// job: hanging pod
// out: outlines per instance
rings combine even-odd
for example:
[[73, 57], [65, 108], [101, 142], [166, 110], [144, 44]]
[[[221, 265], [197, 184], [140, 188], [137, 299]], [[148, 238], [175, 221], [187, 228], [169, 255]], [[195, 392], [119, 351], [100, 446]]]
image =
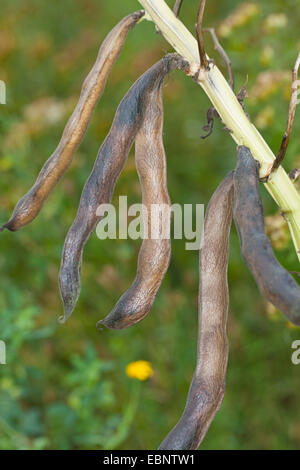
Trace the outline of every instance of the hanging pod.
[[214, 417], [221, 405], [224, 395], [227, 365], [229, 349], [226, 330], [229, 300], [227, 273], [229, 253], [229, 238], [232, 221], [233, 201], [233, 171], [223, 181], [216, 190], [211, 199], [207, 208], [204, 223], [204, 236], [199, 258], [199, 273], [200, 277], [198, 315], [199, 315], [197, 359], [196, 368], [189, 391], [185, 408], [181, 418], [159, 447], [160, 450], [190, 450], [197, 449], [202, 441]]
[[153, 98], [153, 93], [160, 89], [164, 78], [169, 71], [176, 68], [186, 69], [187, 64], [178, 54], [168, 54], [140, 77], [134, 84], [121, 102], [116, 112], [115, 117], [108, 135], [101, 146], [92, 171], [83, 189], [76, 217], [65, 239], [59, 276], [59, 284], [64, 307], [64, 316], [60, 318], [61, 323], [65, 321], [71, 314], [76, 304], [80, 291], [80, 270], [83, 248], [101, 218], [97, 213], [97, 208], [102, 204], [110, 203], [117, 179], [125, 163], [130, 150], [143, 122], [148, 104]]
[[46, 162], [40, 172], [35, 183], [29, 191], [23, 196], [17, 204], [9, 221], [2, 226], [0, 230], [6, 228], [12, 231], [16, 231], [28, 224], [38, 215], [46, 199], [52, 190], [71, 164], [74, 155], [85, 134], [94, 109], [104, 90], [107, 78], [112, 68], [120, 54], [125, 42], [128, 33], [144, 14], [142, 10], [129, 15], [119, 22], [107, 36], [101, 46], [95, 63], [83, 84], [79, 100], [64, 130], [58, 146], [54, 152]]
[[149, 313], [169, 265], [171, 252], [170, 231], [170, 200], [167, 187], [166, 164], [166, 157], [163, 142], [163, 102], [162, 97], [163, 79], [158, 87], [153, 90], [146, 109], [143, 122], [135, 140], [135, 160], [142, 191], [143, 217], [144, 239], [139, 252], [136, 278], [130, 288], [123, 294], [110, 314], [97, 324], [98, 327], [104, 326], [115, 329], [126, 328], [135, 324], [143, 319]]

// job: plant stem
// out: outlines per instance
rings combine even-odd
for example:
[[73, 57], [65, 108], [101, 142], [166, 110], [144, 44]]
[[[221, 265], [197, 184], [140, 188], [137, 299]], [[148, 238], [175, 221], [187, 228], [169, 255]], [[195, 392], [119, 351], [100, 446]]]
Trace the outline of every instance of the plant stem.
[[[231, 135], [237, 144], [249, 147], [254, 157], [261, 163], [260, 174], [261, 178], [267, 176], [273, 164], [275, 156], [256, 128], [249, 120], [226, 80], [216, 65], [211, 65], [208, 71], [201, 70], [197, 82], [204, 90], [218, 112], [227, 128], [231, 129]], [[191, 65], [199, 67], [199, 55], [197, 41], [186, 27], [173, 13], [164, 0], [138, 0], [145, 10], [146, 14], [145, 19], [151, 19], [165, 38], [179, 54], [189, 61]], [[265, 186], [284, 214], [288, 224], [298, 257], [300, 262], [300, 196], [292, 182], [289, 178], [282, 166], [273, 172]]]

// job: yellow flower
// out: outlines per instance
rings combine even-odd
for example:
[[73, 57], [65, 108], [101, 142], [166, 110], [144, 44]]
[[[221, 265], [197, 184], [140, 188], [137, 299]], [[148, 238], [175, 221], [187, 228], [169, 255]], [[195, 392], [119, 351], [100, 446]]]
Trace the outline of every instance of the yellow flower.
[[131, 378], [135, 378], [141, 381], [145, 381], [146, 380], [153, 375], [153, 370], [150, 362], [142, 360], [137, 361], [129, 363], [126, 367], [126, 372], [127, 376]]

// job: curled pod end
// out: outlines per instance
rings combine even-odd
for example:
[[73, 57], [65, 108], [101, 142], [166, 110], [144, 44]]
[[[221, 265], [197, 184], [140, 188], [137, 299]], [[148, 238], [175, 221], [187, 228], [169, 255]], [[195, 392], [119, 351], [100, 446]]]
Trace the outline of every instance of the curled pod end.
[[61, 324], [67, 323], [66, 322], [73, 312], [74, 309], [76, 304], [77, 299], [74, 301], [72, 298], [71, 302], [66, 303], [63, 299], [64, 309], [64, 314], [59, 317], [57, 321]]
[[101, 320], [99, 320], [96, 325], [96, 327], [99, 331], [103, 331], [104, 327], [103, 329], [103, 321]]
[[58, 323], [63, 324], [67, 323], [66, 322], [66, 318], [65, 315], [61, 315], [60, 317], [59, 315], [58, 322]]
[[115, 308], [113, 311], [108, 314], [105, 318], [97, 323], [97, 328], [100, 329], [99, 327], [101, 326], [105, 326], [106, 328], [113, 329], [123, 329], [131, 325], [124, 324], [124, 320], [122, 319], [122, 315], [116, 315], [115, 312]]
[[140, 287], [134, 282], [130, 289], [123, 294], [113, 309], [101, 322], [101, 324], [110, 329], [121, 330], [133, 326], [145, 318], [151, 310], [155, 297], [151, 297], [150, 301], [146, 297], [142, 299], [137, 295]]
[[4, 231], [6, 229], [13, 232], [17, 230], [18, 229], [14, 228], [13, 221], [8, 221], [7, 223], [3, 224], [0, 228], [0, 232]]
[[65, 323], [72, 313], [75, 308], [79, 296], [80, 290], [80, 281], [78, 277], [71, 276], [70, 279], [68, 275], [65, 279], [60, 272], [59, 284], [61, 297], [63, 303], [64, 311], [64, 316], [59, 317], [58, 321], [62, 324]]

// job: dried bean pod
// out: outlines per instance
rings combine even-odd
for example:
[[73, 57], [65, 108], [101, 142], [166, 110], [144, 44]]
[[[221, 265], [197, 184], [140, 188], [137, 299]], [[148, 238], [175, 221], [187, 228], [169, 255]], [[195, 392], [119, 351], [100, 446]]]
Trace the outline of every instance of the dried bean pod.
[[204, 242], [200, 252], [199, 319], [197, 362], [195, 373], [190, 387], [186, 405], [182, 416], [178, 423], [168, 435], [159, 448], [163, 450], [190, 450], [198, 448], [222, 402], [225, 388], [225, 381], [228, 357], [228, 343], [226, 331], [229, 298], [228, 291], [227, 272], [229, 252], [229, 237], [232, 220], [233, 194], [233, 171], [222, 182], [213, 195], [207, 208], [204, 225]]
[[242, 254], [247, 265], [251, 271], [262, 294], [277, 308], [284, 313], [291, 322], [300, 326], [300, 287], [290, 274], [282, 267], [275, 257], [272, 248], [271, 244], [265, 232], [263, 208], [258, 188], [259, 180], [259, 163], [255, 161], [250, 151], [247, 147], [241, 146], [238, 149], [238, 163], [235, 171], [234, 182], [235, 199], [234, 208], [234, 219], [240, 238]]
[[83, 84], [80, 97], [75, 109], [68, 121], [59, 144], [55, 151], [46, 162], [39, 174], [35, 183], [29, 191], [20, 200], [17, 204], [9, 221], [2, 226], [0, 230], [6, 228], [12, 231], [15, 231], [30, 223], [39, 213], [46, 199], [52, 190], [71, 164], [74, 155], [85, 134], [93, 111], [104, 90], [107, 78], [123, 47], [128, 33], [137, 22], [144, 15], [144, 11], [138, 11], [126, 17], [118, 23], [108, 35], [101, 46], [95, 63]]
[[[170, 200], [167, 188], [166, 165], [166, 159], [163, 141], [163, 110], [162, 91], [163, 81], [159, 87], [155, 89], [149, 102], [141, 129], [138, 133], [135, 142], [135, 159], [142, 190], [142, 201], [144, 209], [143, 219], [147, 237], [143, 240], [139, 254], [136, 278], [130, 288], [125, 292], [109, 315], [97, 323], [97, 328], [102, 325], [114, 329], [122, 329], [133, 325], [140, 321], [149, 313], [169, 265], [171, 251], [170, 232]], [[157, 220], [152, 223], [151, 210], [154, 204], [159, 206], [161, 211], [158, 215]], [[157, 239], [152, 239], [152, 230], [158, 230]]]
[[76, 218], [67, 235], [65, 240], [59, 277], [60, 290], [64, 306], [64, 316], [59, 319], [63, 323], [71, 314], [76, 304], [80, 291], [80, 269], [82, 254], [84, 246], [101, 217], [97, 216], [96, 211], [99, 205], [110, 202], [116, 181], [124, 165], [131, 147], [143, 121], [145, 111], [149, 101], [153, 97], [152, 92], [160, 87], [165, 76], [172, 68], [186, 68], [187, 64], [178, 54], [169, 54], [143, 74], [131, 88], [118, 107], [111, 129], [100, 149], [93, 169], [83, 189]]

